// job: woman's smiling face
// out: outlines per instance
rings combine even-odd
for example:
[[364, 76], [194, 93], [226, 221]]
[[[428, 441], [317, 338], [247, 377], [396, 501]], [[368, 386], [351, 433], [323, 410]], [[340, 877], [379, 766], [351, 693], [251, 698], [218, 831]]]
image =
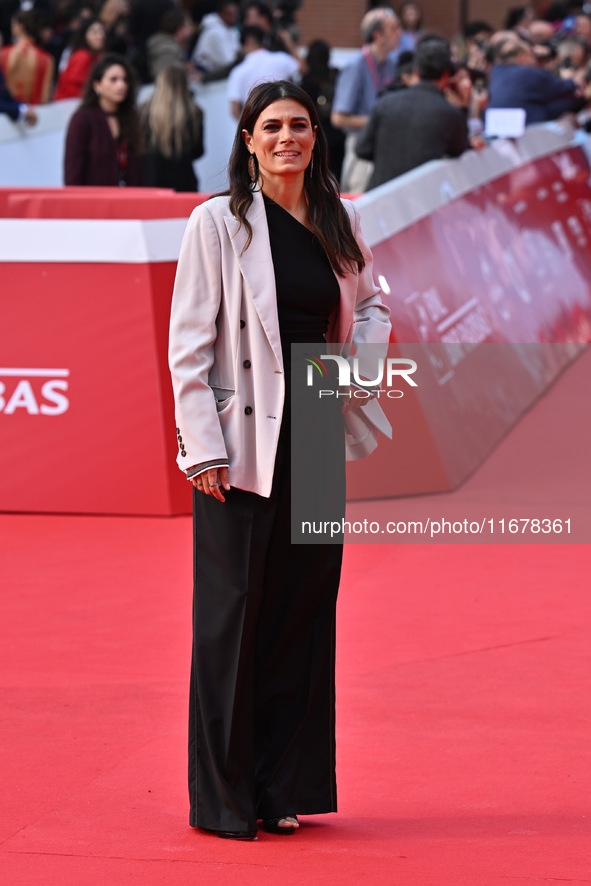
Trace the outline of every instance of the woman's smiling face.
[[276, 176], [294, 176], [304, 172], [310, 162], [317, 132], [312, 127], [309, 115], [305, 107], [293, 99], [281, 99], [269, 104], [256, 120], [252, 134], [246, 130], [242, 130], [242, 136], [250, 153], [256, 155], [260, 173], [265, 181]]

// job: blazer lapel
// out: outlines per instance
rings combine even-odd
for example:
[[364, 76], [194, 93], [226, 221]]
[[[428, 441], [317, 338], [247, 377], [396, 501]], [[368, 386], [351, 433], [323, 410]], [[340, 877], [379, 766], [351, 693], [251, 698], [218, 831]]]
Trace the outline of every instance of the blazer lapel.
[[246, 288], [253, 301], [262, 325], [280, 366], [283, 366], [283, 362], [278, 319], [276, 287], [266, 214], [261, 192], [256, 190], [253, 194], [253, 201], [247, 213], [247, 217], [252, 227], [252, 240], [250, 246], [244, 251], [247, 236], [246, 231], [232, 215], [228, 215], [224, 218], [236, 259], [245, 283]]

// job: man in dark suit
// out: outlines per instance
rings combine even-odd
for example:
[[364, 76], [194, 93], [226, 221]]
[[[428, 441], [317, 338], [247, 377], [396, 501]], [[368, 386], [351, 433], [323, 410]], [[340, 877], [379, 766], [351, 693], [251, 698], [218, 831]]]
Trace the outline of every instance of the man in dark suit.
[[416, 85], [400, 90], [386, 93], [378, 100], [371, 113], [369, 121], [359, 137], [356, 150], [359, 157], [373, 161], [375, 165], [368, 187], [374, 188], [430, 160], [458, 156], [469, 147], [465, 114], [446, 100], [442, 92], [451, 74], [452, 67], [449, 43], [441, 37], [425, 38], [417, 47], [415, 63], [419, 81]]

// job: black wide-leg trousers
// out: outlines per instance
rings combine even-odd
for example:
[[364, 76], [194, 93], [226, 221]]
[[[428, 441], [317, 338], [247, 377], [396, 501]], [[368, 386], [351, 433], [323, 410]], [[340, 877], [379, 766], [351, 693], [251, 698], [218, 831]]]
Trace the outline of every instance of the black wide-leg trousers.
[[290, 485], [289, 424], [285, 421], [279, 441], [272, 492], [269, 499], [233, 487], [225, 496], [225, 504], [194, 490], [194, 632], [190, 690], [189, 761], [190, 825], [212, 829], [254, 832], [257, 819], [282, 816], [289, 813], [310, 814], [336, 811], [334, 670], [335, 666], [335, 613], [342, 558], [342, 544], [290, 544]]

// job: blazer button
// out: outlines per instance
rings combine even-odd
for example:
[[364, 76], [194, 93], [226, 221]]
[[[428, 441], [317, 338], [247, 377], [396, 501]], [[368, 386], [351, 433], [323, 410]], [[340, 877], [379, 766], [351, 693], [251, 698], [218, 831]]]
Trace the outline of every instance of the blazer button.
[[181, 454], [182, 457], [185, 457], [187, 455], [186, 450], [182, 449], [180, 454]]
[[242, 329], [244, 328], [246, 324], [244, 320], [241, 319], [240, 322], [240, 328]]
[[252, 408], [251, 406], [246, 406], [244, 410], [245, 414], [248, 415], [252, 414], [253, 409]]
[[245, 360], [243, 363], [243, 367], [247, 369], [250, 369], [252, 364], [250, 360]]

